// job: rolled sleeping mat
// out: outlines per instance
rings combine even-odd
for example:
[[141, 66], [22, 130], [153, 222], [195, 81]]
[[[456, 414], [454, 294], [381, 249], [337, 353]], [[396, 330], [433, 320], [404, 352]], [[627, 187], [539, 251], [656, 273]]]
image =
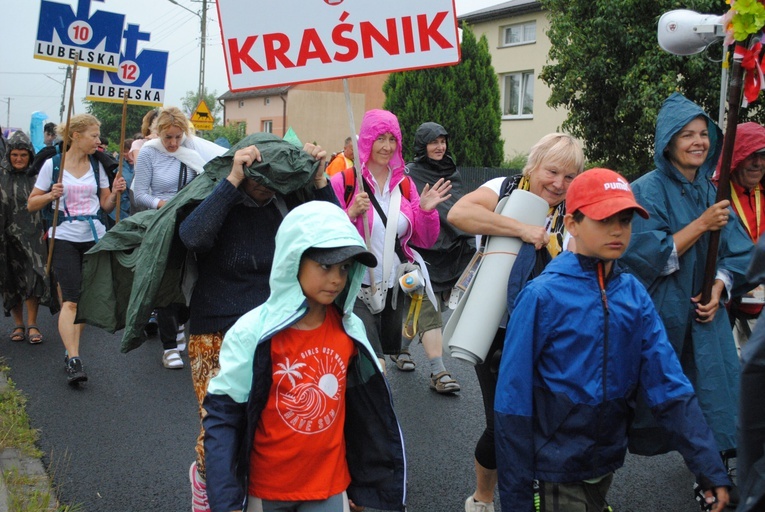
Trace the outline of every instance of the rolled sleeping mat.
[[[507, 308], [507, 284], [516, 256], [522, 245], [521, 239], [514, 237], [491, 236], [487, 241], [485, 251], [479, 267], [444, 328], [443, 337], [452, 357], [466, 361], [472, 364], [479, 364], [484, 362], [503, 316]], [[500, 201], [495, 210], [499, 214], [529, 225], [544, 226], [549, 207], [545, 200], [533, 193], [522, 190], [515, 190], [508, 198]]]

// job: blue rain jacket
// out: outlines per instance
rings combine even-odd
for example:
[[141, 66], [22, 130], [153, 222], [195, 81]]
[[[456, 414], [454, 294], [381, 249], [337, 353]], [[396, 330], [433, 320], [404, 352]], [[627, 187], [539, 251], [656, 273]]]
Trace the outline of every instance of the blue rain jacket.
[[[679, 258], [679, 269], [666, 276], [660, 275], [673, 250], [673, 234], [689, 224], [715, 203], [716, 191], [712, 179], [722, 146], [722, 136], [719, 128], [699, 107], [678, 93], [674, 93], [664, 103], [657, 118], [654, 160], [657, 168], [635, 181], [632, 186], [636, 199], [651, 214], [649, 219], [634, 217], [630, 245], [620, 262], [646, 286], [686, 374], [693, 384], [706, 419], [713, 431], [720, 451], [736, 447], [736, 425], [740, 366], [726, 309], [721, 305], [712, 322], [703, 324], [695, 321], [695, 307], [690, 298], [701, 293], [710, 234], [705, 234]], [[709, 153], [693, 182], [689, 182], [664, 154], [672, 137], [691, 121], [700, 116], [708, 120], [710, 144]], [[725, 269], [733, 279], [733, 294], [744, 292], [745, 275], [753, 244], [731, 209], [731, 217], [721, 234], [718, 255], [718, 269]], [[669, 448], [660, 430], [645, 409], [641, 407], [630, 434], [630, 451], [644, 455], [650, 455], [667, 452]]]
[[602, 294], [594, 259], [565, 252], [549, 263], [541, 275], [530, 282], [519, 294], [509, 323], [500, 366], [495, 403], [495, 430], [500, 496], [503, 510], [533, 511], [532, 481], [573, 482], [599, 477], [622, 467], [627, 448], [627, 428], [637, 395], [643, 396], [700, 483], [705, 487], [731, 484], [714, 444], [712, 433], [704, 420], [691, 385], [684, 374], [646, 290], [633, 276], [621, 272], [616, 262]]

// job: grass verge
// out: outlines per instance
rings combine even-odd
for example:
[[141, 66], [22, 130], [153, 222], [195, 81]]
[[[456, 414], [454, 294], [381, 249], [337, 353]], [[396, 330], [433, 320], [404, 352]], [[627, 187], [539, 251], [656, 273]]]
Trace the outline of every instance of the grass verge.
[[[12, 381], [8, 379], [6, 388], [0, 388], [0, 453], [9, 450], [15, 450], [23, 456], [39, 459], [43, 453], [37, 448], [38, 432], [32, 428], [26, 410], [26, 397], [17, 389]], [[64, 506], [58, 505], [55, 493], [51, 491], [48, 475], [30, 475], [22, 473], [19, 468], [12, 467], [3, 471], [3, 477], [7, 488], [9, 512], [76, 512], [80, 507]], [[9, 369], [4, 361], [0, 360], [0, 378], [4, 378]]]

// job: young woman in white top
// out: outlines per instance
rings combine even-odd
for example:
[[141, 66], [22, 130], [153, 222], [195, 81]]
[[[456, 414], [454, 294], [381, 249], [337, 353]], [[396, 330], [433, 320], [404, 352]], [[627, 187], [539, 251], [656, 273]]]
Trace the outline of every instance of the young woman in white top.
[[[55, 229], [55, 240], [52, 264], [62, 308], [58, 320], [59, 332], [67, 353], [66, 364], [68, 383], [74, 384], [88, 380], [79, 355], [79, 342], [84, 324], [74, 324], [80, 291], [83, 254], [92, 247], [107, 231], [99, 216], [101, 210], [109, 214], [115, 207], [117, 198], [126, 188], [125, 179], [115, 179], [110, 190], [108, 177], [102, 165], [93, 166], [94, 161], [90, 157], [97, 149], [100, 142], [100, 121], [90, 114], [81, 114], [70, 118], [68, 132], [65, 125], [58, 125], [57, 132], [66, 142], [68, 149], [64, 159], [65, 168], [54, 173], [54, 158], [47, 160], [43, 165], [28, 200], [28, 211], [33, 212], [42, 210], [59, 199], [59, 224]], [[49, 237], [54, 236], [52, 226], [47, 233]], [[62, 176], [61, 183], [57, 178], [59, 172]]]

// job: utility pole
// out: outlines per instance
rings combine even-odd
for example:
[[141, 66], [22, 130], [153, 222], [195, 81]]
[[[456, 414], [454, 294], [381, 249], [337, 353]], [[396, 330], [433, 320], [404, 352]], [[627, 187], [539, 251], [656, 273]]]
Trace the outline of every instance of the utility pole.
[[65, 79], [63, 83], [63, 87], [61, 103], [60, 110], [60, 123], [63, 123], [63, 117], [65, 109], [65, 103], [66, 87], [67, 81], [71, 79], [71, 70], [72, 72], [71, 66], [67, 66], [66, 71]]
[[181, 4], [176, 0], [167, 0], [170, 2], [199, 17], [201, 21], [200, 61], [199, 68], [199, 79], [198, 90], [199, 100], [203, 99], [204, 91], [205, 69], [206, 36], [207, 0], [202, 0], [202, 10], [201, 14], [190, 9]]
[[6, 125], [6, 129], [10, 128], [10, 103], [13, 98], [8, 97], [4, 100], [7, 104], [7, 110]]
[[206, 40], [206, 28], [207, 6], [207, 0], [203, 0], [202, 3], [201, 28], [200, 62], [199, 77], [199, 99], [203, 101], [205, 89], [204, 87], [205, 75], [205, 62]]

